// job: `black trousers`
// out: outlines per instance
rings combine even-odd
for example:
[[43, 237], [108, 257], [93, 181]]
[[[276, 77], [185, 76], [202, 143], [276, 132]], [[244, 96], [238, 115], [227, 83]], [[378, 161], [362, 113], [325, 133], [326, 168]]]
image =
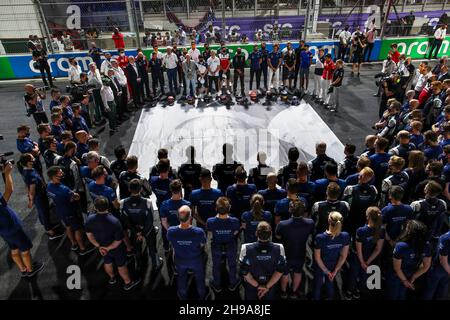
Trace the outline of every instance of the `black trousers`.
[[[429, 53], [429, 60], [432, 56], [436, 59], [438, 54], [443, 41], [444, 40], [435, 39], [434, 40]], [[433, 53], [434, 49], [435, 51], [434, 56]]]
[[210, 76], [208, 77], [209, 83], [209, 92], [213, 91], [212, 90], [212, 83], [214, 83], [215, 87], [215, 92], [219, 92], [220, 91], [219, 86], [219, 78], [216, 76]]
[[263, 76], [264, 85], [265, 89], [268, 89], [268, 66], [264, 66], [266, 67], [261, 67], [261, 72]]
[[142, 90], [142, 83], [143, 82], [139, 83], [136, 81], [135, 81], [131, 83], [131, 92], [133, 100], [133, 102], [136, 108], [138, 108], [138, 105], [143, 103], [142, 100], [141, 92]]
[[234, 70], [233, 81], [233, 90], [235, 94], [236, 92], [238, 80], [240, 80], [241, 90], [241, 94], [243, 95], [245, 94], [244, 89], [244, 78], [245, 72], [243, 68], [241, 74], [238, 73], [238, 70]]
[[297, 82], [299, 74], [300, 66], [300, 64], [296, 64], [295, 67], [294, 73], [295, 72], [294, 79], [294, 83], [293, 85], [295, 89], [297, 86]]
[[36, 125], [38, 125], [42, 123], [49, 123], [48, 118], [45, 112], [36, 112], [32, 114], [34, 119], [36, 123]]
[[[144, 99], [146, 95], [147, 98], [149, 98], [151, 93], [150, 91], [149, 78], [148, 74], [146, 75], [144, 75], [141, 79], [142, 89], [141, 94]], [[144, 91], [145, 88], [145, 93]]]
[[256, 70], [250, 69], [250, 79], [249, 90], [252, 90], [253, 86], [253, 80], [256, 73], [256, 89], [260, 89], [261, 71], [261, 69]]
[[158, 83], [161, 89], [161, 94], [164, 94], [164, 76], [162, 72], [162, 71], [158, 72], [153, 72], [151, 73], [152, 77], [152, 84], [153, 94], [156, 95], [157, 89]]
[[[43, 82], [45, 86], [49, 86], [53, 87], [52, 75], [51, 74], [50, 67], [48, 63], [49, 62], [40, 61], [39, 66], [39, 68]], [[47, 81], [45, 73], [47, 73], [48, 81], [47, 83]]]

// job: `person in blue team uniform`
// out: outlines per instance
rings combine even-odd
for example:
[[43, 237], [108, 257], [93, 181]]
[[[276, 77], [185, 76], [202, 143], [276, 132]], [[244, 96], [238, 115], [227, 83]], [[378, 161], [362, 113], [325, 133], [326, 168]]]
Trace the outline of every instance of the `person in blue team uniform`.
[[106, 170], [101, 164], [93, 170], [91, 175], [93, 180], [89, 182], [88, 187], [89, 192], [91, 197], [94, 202], [98, 196], [102, 196], [108, 199], [110, 206], [110, 210], [112, 214], [118, 217], [118, 210], [120, 206], [119, 200], [118, 200], [116, 192], [114, 189], [106, 185], [106, 180], [109, 175]]
[[290, 201], [299, 199], [303, 201], [306, 207], [308, 206], [305, 199], [298, 196], [297, 183], [295, 179], [289, 179], [286, 186], [287, 193], [285, 198], [278, 201], [275, 206], [274, 212], [274, 217], [275, 225], [277, 225], [280, 221], [290, 219], [289, 205]]
[[126, 158], [125, 167], [126, 165], [126, 170], [122, 171], [119, 175], [119, 180], [118, 178], [119, 185], [120, 199], [124, 199], [130, 197], [129, 184], [133, 179], [137, 179], [141, 181], [142, 187], [142, 197], [149, 197], [152, 193], [152, 191], [148, 180], [143, 177], [138, 171], [138, 157], [131, 155]]
[[447, 232], [439, 237], [437, 254], [438, 252], [438, 258], [430, 270], [427, 275], [424, 296], [423, 295], [424, 300], [448, 300], [450, 272], [449, 256], [450, 248], [450, 232]]
[[81, 114], [82, 113], [81, 104], [75, 102], [72, 106], [73, 115], [72, 122], [72, 131], [75, 136], [75, 133], [81, 130], [83, 130], [88, 133], [89, 133], [89, 128], [86, 122], [86, 121]]
[[256, 185], [252, 184], [248, 184], [246, 181], [247, 177], [247, 173], [243, 166], [239, 166], [235, 171], [235, 175], [236, 183], [228, 187], [226, 192], [226, 196], [230, 199], [231, 207], [231, 211], [232, 215], [240, 219], [243, 212], [250, 210], [250, 200], [253, 194], [257, 193]]
[[251, 168], [249, 172], [248, 183], [253, 184], [256, 186], [258, 191], [263, 190], [264, 190], [268, 187], [267, 184], [267, 175], [272, 172], [274, 171], [274, 169], [268, 165], [266, 164], [267, 156], [265, 152], [258, 152], [257, 155], [257, 160], [258, 164], [257, 167]]
[[138, 242], [141, 243], [145, 240], [149, 257], [152, 262], [152, 274], [159, 270], [162, 264], [162, 259], [157, 256], [156, 238], [157, 234], [157, 230], [154, 225], [154, 214], [151, 200], [142, 196], [142, 181], [138, 179], [132, 179], [128, 185], [130, 194], [131, 196], [120, 201], [120, 209], [122, 221], [124, 222], [124, 227], [131, 232], [130, 239], [133, 245]]
[[388, 169], [388, 164], [390, 157], [389, 153], [385, 153], [389, 143], [388, 140], [382, 137], [378, 137], [375, 142], [375, 153], [369, 157], [370, 161], [370, 166], [373, 170], [375, 175], [375, 185], [377, 188], [377, 190], [381, 190], [381, 185], [382, 181], [385, 177]]
[[80, 130], [73, 133], [77, 141], [77, 151], [75, 155], [78, 159], [82, 159], [84, 155], [88, 153], [89, 152], [89, 148], [87, 143], [90, 138], [91, 138], [87, 132], [83, 130]]
[[216, 207], [217, 215], [207, 219], [206, 228], [211, 239], [211, 249], [213, 276], [210, 286], [214, 291], [218, 292], [222, 291], [221, 271], [222, 259], [225, 258], [228, 265], [229, 287], [230, 291], [236, 290], [240, 282], [237, 277], [237, 267], [236, 263], [237, 257], [237, 248], [236, 237], [240, 229], [240, 224], [238, 219], [229, 215], [230, 213], [231, 206], [228, 199], [224, 197], [220, 197], [216, 202]]
[[380, 202], [381, 206], [385, 206], [389, 202], [388, 195], [389, 190], [394, 186], [399, 186], [403, 188], [403, 190], [407, 190], [409, 180], [409, 176], [407, 172], [402, 170], [405, 164], [405, 160], [403, 158], [393, 155], [390, 159], [388, 163], [389, 171], [388, 169], [389, 176], [382, 181], [381, 192], [381, 197]]
[[233, 159], [233, 145], [229, 144], [230, 143], [225, 143], [222, 147], [223, 161], [214, 165], [212, 172], [212, 177], [216, 180], [218, 184], [218, 188], [225, 194], [227, 190], [227, 188], [235, 183], [235, 171], [241, 164]]
[[52, 135], [59, 141], [61, 141], [61, 135], [66, 128], [65, 127], [63, 123], [62, 125], [62, 114], [58, 113], [52, 113], [51, 118], [51, 122], [52, 122], [50, 126], [51, 128], [51, 135]]
[[195, 159], [196, 152], [194, 146], [189, 146], [186, 150], [187, 161], [180, 166], [178, 172], [178, 176], [182, 183], [184, 191], [184, 199], [189, 200], [192, 191], [201, 187], [200, 179], [200, 175], [202, 168], [201, 164], [197, 163]]
[[89, 248], [85, 245], [83, 225], [83, 221], [77, 209], [76, 202], [80, 200], [80, 195], [61, 183], [64, 174], [61, 168], [57, 166], [53, 166], [48, 169], [47, 174], [50, 181], [47, 186], [47, 194], [49, 198], [54, 204], [56, 213], [59, 219], [63, 222], [66, 229], [66, 234], [72, 245], [71, 250], [74, 251], [79, 251], [79, 255], [85, 255], [96, 248]]
[[289, 163], [278, 171], [278, 184], [283, 187], [285, 187], [289, 179], [297, 177], [297, 173], [298, 161], [300, 155], [299, 151], [297, 147], [291, 147], [288, 151], [288, 155]]
[[389, 154], [401, 157], [405, 160], [405, 166], [408, 166], [408, 163], [409, 153], [417, 148], [416, 147], [413, 143], [410, 142], [410, 133], [405, 130], [401, 130], [397, 135], [397, 139], [399, 143], [398, 145], [389, 150]]
[[193, 211], [193, 215], [196, 221], [196, 226], [205, 229], [207, 220], [211, 217], [214, 217], [216, 214], [216, 202], [219, 198], [223, 196], [222, 192], [218, 189], [211, 187], [212, 176], [210, 169], [203, 168], [200, 175], [201, 188], [192, 191], [189, 199], [191, 203]]
[[253, 80], [256, 74], [256, 89], [259, 90], [260, 88], [261, 73], [262, 55], [257, 44], [256, 43], [253, 47], [253, 51], [249, 54], [248, 59], [250, 62], [250, 77], [249, 90], [251, 91], [253, 87]]
[[259, 52], [261, 55], [261, 73], [263, 77], [264, 86], [265, 90], [268, 90], [269, 89], [268, 82], [268, 62], [269, 52], [267, 48], [266, 47], [266, 43], [264, 42], [261, 43], [261, 48], [259, 51]]
[[367, 268], [372, 265], [379, 265], [378, 260], [384, 244], [385, 231], [382, 227], [382, 217], [381, 212], [378, 207], [371, 206], [366, 210], [367, 224], [357, 229], [356, 234], [354, 251], [351, 252], [350, 257], [350, 262], [349, 279], [347, 285], [347, 290], [344, 297], [348, 300], [360, 298], [360, 292], [366, 292]]
[[428, 163], [429, 160], [438, 160], [440, 156], [441, 156], [443, 152], [443, 148], [441, 146], [438, 141], [438, 135], [437, 133], [430, 130], [424, 133], [424, 137], [425, 139], [424, 143], [422, 147], [425, 157], [425, 159]]
[[1, 173], [4, 175], [5, 188], [4, 193], [0, 192], [0, 236], [6, 243], [11, 252], [11, 257], [21, 273], [21, 277], [33, 277], [44, 268], [44, 263], [36, 262], [33, 263], [30, 251], [33, 245], [30, 239], [23, 229], [22, 222], [16, 212], [11, 209], [8, 204], [14, 188], [13, 185], [12, 172], [13, 166], [9, 161], [3, 165]]
[[187, 206], [183, 206], [179, 208], [178, 215], [179, 225], [170, 227], [167, 233], [167, 238], [173, 248], [174, 256], [174, 261], [178, 276], [177, 283], [177, 289], [178, 297], [182, 300], [188, 299], [188, 272], [192, 271], [195, 278], [197, 293], [200, 300], [207, 298], [207, 291], [205, 283], [205, 264], [204, 264], [206, 237], [204, 231], [200, 228], [192, 226], [191, 221], [191, 209]]
[[[30, 129], [27, 125], [22, 125], [17, 128], [17, 137], [16, 144], [18, 151], [22, 154], [27, 153], [31, 153], [38, 160], [40, 156], [39, 149], [39, 145], [29, 138], [30, 134]], [[34, 167], [39, 174], [43, 175], [43, 171], [42, 166], [40, 161], [35, 161]], [[19, 172], [22, 173], [22, 168], [19, 163], [17, 167]]]
[[348, 202], [339, 200], [341, 190], [338, 184], [333, 182], [328, 185], [326, 192], [327, 196], [326, 200], [317, 202], [313, 205], [311, 213], [311, 217], [315, 223], [315, 234], [319, 234], [325, 232], [328, 228], [329, 213], [333, 212], [338, 212], [342, 215], [343, 219], [343, 224], [346, 231], [347, 229], [347, 221], [349, 216], [350, 206]]
[[345, 158], [338, 165], [338, 177], [341, 179], [345, 180], [351, 175], [357, 173], [357, 163], [359, 159], [355, 154], [356, 146], [353, 144], [346, 144], [344, 150]]
[[386, 278], [386, 282], [388, 287], [387, 296], [389, 300], [406, 300], [406, 295], [408, 290], [415, 290], [415, 284], [416, 280], [428, 271], [431, 265], [431, 249], [427, 237], [427, 230], [424, 224], [416, 220], [409, 220], [404, 231], [395, 245], [393, 252], [393, 262], [391, 268], [388, 272]]
[[109, 284], [114, 285], [117, 281], [114, 271], [114, 266], [116, 266], [119, 274], [124, 282], [124, 290], [130, 290], [141, 282], [140, 278], [133, 280], [131, 279], [127, 265], [127, 258], [126, 247], [124, 244], [124, 233], [120, 221], [109, 212], [109, 200], [102, 196], [96, 198], [94, 203], [96, 212], [89, 215], [85, 223], [87, 237], [94, 247], [98, 249], [103, 258], [105, 271], [109, 277]]
[[31, 209], [35, 205], [39, 220], [43, 226], [50, 240], [60, 238], [64, 234], [57, 232], [58, 224], [51, 223], [50, 208], [46, 191], [46, 185], [42, 176], [36, 172], [36, 171], [33, 167], [35, 159], [30, 153], [21, 154], [20, 161], [21, 165], [23, 168], [23, 178], [28, 190], [28, 208]]
[[410, 207], [414, 210], [415, 219], [424, 223], [427, 228], [427, 240], [430, 241], [433, 251], [436, 249], [439, 237], [445, 232], [444, 229], [447, 224], [448, 226], [447, 206], [446, 202], [438, 197], [443, 192], [441, 185], [434, 181], [430, 181], [425, 187], [425, 199], [412, 202]]
[[[370, 161], [368, 157], [369, 156], [361, 155], [358, 160], [356, 166], [356, 168], [357, 172], [348, 176], [345, 180], [346, 181], [346, 185], [349, 186], [357, 185], [359, 180], [359, 174], [362, 169], [366, 167], [370, 167]], [[369, 183], [373, 185], [375, 182], [374, 177], [373, 180]]]
[[257, 241], [256, 236], [256, 229], [260, 221], [265, 221], [272, 224], [272, 214], [268, 211], [264, 211], [264, 198], [259, 194], [254, 194], [252, 197], [250, 202], [251, 206], [251, 210], [243, 213], [241, 218], [242, 224], [242, 228], [244, 231], [244, 243], [249, 243]]
[[157, 204], [158, 210], [161, 206], [162, 202], [170, 198], [171, 194], [169, 188], [170, 182], [173, 180], [169, 178], [170, 164], [169, 159], [161, 159], [158, 163], [158, 170], [159, 174], [156, 176], [150, 176], [150, 183], [152, 190], [155, 194], [157, 200]]
[[167, 159], [169, 166], [168, 175], [170, 179], [175, 179], [177, 176], [176, 170], [171, 167], [170, 165], [170, 161], [168, 157], [168, 150], [164, 148], [160, 148], [162, 149], [159, 149], [157, 154], [158, 162], [157, 164], [153, 166], [150, 170], [150, 178], [154, 176], [159, 176], [160, 172], [159, 167], [159, 161], [163, 159]]
[[167, 231], [170, 227], [179, 225], [178, 216], [178, 209], [183, 206], [191, 207], [191, 202], [187, 201], [182, 198], [182, 185], [180, 180], [177, 179], [170, 182], [169, 189], [171, 194], [171, 198], [164, 201], [159, 208], [159, 213], [163, 230], [162, 234], [165, 251], [169, 249], [169, 244], [166, 237]]
[[376, 187], [370, 184], [374, 178], [374, 171], [369, 167], [363, 167], [358, 174], [358, 183], [355, 185], [348, 185], [345, 189], [343, 195], [343, 199], [351, 206], [345, 228], [353, 237], [358, 227], [362, 226], [365, 222], [365, 218], [361, 214], [361, 212], [366, 212], [367, 208], [376, 205], [378, 193]]
[[51, 135], [51, 131], [50, 126], [46, 123], [42, 123], [37, 126], [37, 130], [39, 135], [38, 143], [38, 148], [41, 155], [46, 151], [46, 147], [44, 141]]
[[336, 276], [340, 271], [347, 258], [349, 250], [350, 238], [349, 234], [341, 231], [343, 218], [341, 214], [337, 212], [331, 212], [329, 216], [329, 225], [328, 230], [316, 236], [314, 243], [314, 275], [313, 298], [315, 300], [320, 300], [322, 295], [322, 289], [324, 285], [326, 289], [326, 296], [328, 300], [333, 300], [335, 297], [335, 292], [334, 288]]
[[326, 163], [330, 162], [334, 162], [334, 159], [333, 159], [326, 154], [326, 150], [327, 146], [325, 142], [321, 142], [316, 144], [316, 157], [312, 160], [308, 162], [308, 167], [310, 175], [310, 181], [315, 181], [321, 179], [325, 177], [325, 171], [324, 173], [325, 165]]
[[309, 180], [309, 171], [308, 164], [302, 160], [297, 167], [297, 182], [296, 180], [298, 190], [298, 194], [299, 198], [304, 198], [306, 201], [305, 205], [308, 212], [309, 212], [314, 202], [314, 196], [316, 187], [315, 183]]
[[290, 299], [298, 299], [299, 295], [299, 290], [302, 278], [303, 267], [305, 262], [307, 240], [313, 235], [314, 225], [313, 220], [305, 217], [307, 212], [305, 205], [301, 200], [294, 200], [290, 202], [289, 209], [292, 217], [287, 220], [282, 221], [277, 225], [275, 233], [276, 237], [283, 245], [286, 251], [287, 267], [286, 273], [281, 280], [281, 298], [287, 298], [287, 289], [289, 282], [289, 275], [291, 275], [292, 281]]
[[263, 221], [258, 224], [256, 233], [258, 241], [253, 243], [243, 244], [241, 248], [239, 259], [240, 265], [240, 271], [244, 279], [245, 295], [245, 300], [270, 300], [274, 299], [276, 288], [281, 278], [286, 271], [286, 258], [284, 248], [282, 244], [271, 242], [272, 230], [269, 223]]
[[111, 174], [111, 173], [101, 160], [103, 158], [95, 151], [90, 151], [83, 156], [86, 162], [86, 166], [80, 166], [80, 174], [84, 181], [87, 185], [95, 179], [92, 176], [92, 172], [101, 164], [106, 171], [108, 175], [106, 176], [105, 181], [105, 185], [113, 189], [117, 189], [117, 185]]
[[275, 206], [278, 201], [286, 197], [287, 194], [285, 190], [282, 188], [277, 187], [277, 176], [274, 172], [270, 172], [267, 176], [267, 189], [261, 190], [258, 191], [258, 194], [262, 195], [264, 199], [264, 210], [270, 212], [273, 216], [275, 213]]
[[336, 182], [339, 186], [342, 193], [347, 185], [344, 180], [337, 178], [337, 165], [334, 161], [332, 162], [326, 162], [324, 170], [325, 174], [325, 178], [321, 179], [315, 181], [315, 195], [316, 201], [324, 200], [326, 198], [326, 194], [327, 186], [332, 182]]

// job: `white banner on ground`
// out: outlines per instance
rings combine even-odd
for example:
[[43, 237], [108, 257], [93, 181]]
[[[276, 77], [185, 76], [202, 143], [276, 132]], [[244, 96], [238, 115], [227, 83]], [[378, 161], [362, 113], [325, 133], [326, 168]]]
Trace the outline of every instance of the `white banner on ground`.
[[195, 147], [196, 153], [195, 161], [210, 169], [215, 164], [223, 160], [222, 145], [229, 142], [234, 146], [233, 155], [234, 159], [244, 164], [246, 171], [257, 164], [256, 158], [257, 152], [262, 151], [267, 154], [267, 164], [276, 169], [288, 163], [287, 152], [290, 147], [295, 146], [300, 150], [300, 160], [308, 161], [315, 156], [315, 144], [320, 141], [325, 141], [328, 147], [326, 153], [337, 161], [342, 161], [344, 146], [327, 125], [309, 104], [303, 102], [298, 106], [290, 106], [274, 103], [269, 107], [258, 104], [251, 104], [248, 108], [238, 105], [231, 106], [229, 110], [224, 106], [213, 106], [202, 108], [195, 108], [189, 105], [160, 106], [150, 109], [143, 110], [128, 154], [139, 156], [139, 170], [144, 176], [148, 176], [149, 170], [157, 161], [157, 149], [167, 147], [172, 167], [176, 168], [187, 161], [186, 150], [191, 145]]

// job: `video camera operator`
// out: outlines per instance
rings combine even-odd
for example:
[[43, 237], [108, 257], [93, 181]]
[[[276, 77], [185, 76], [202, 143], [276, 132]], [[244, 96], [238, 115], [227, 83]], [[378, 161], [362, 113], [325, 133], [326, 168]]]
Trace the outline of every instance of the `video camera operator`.
[[379, 97], [381, 94], [383, 87], [382, 89], [383, 78], [389, 77], [395, 70], [396, 69], [396, 65], [392, 60], [389, 54], [386, 59], [383, 61], [382, 68], [381, 72], [376, 74], [374, 77], [376, 79], [376, 83], [378, 88], [377, 92], [373, 95]]
[[42, 100], [46, 98], [45, 86], [38, 88], [31, 84], [26, 84], [25, 87], [24, 101], [27, 112], [27, 116], [32, 115], [37, 125], [44, 123], [49, 123], [48, 118], [45, 112], [44, 106]]
[[387, 78], [383, 78], [381, 82], [381, 86], [383, 90], [382, 93], [380, 105], [379, 110], [379, 118], [382, 118], [384, 112], [387, 108], [387, 103], [389, 99], [394, 98], [398, 100], [400, 99], [402, 89], [401, 86], [400, 75], [396, 72]]
[[92, 93], [92, 89], [94, 89], [96, 85], [89, 84], [88, 81], [88, 77], [86, 73], [81, 71], [79, 81], [73, 81], [70, 86], [66, 86], [66, 92], [70, 94], [72, 97], [72, 102], [75, 103], [80, 103], [83, 99], [85, 95], [91, 95]]

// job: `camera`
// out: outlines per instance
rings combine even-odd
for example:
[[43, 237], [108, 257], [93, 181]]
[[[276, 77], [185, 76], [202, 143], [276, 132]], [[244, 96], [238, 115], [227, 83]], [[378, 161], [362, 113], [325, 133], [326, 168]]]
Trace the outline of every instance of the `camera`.
[[70, 86], [66, 86], [66, 93], [68, 93], [73, 97], [73, 101], [75, 102], [79, 102], [83, 100], [83, 96], [87, 94], [89, 89], [94, 89], [96, 85], [90, 85], [86, 83], [84, 84], [74, 84]]
[[11, 156], [15, 153], [11, 152], [5, 152], [7, 153], [0, 154], [0, 171], [4, 171], [3, 170], [6, 164], [10, 163], [13, 164], [15, 163], [14, 160], [10, 159], [7, 159], [7, 157]]

